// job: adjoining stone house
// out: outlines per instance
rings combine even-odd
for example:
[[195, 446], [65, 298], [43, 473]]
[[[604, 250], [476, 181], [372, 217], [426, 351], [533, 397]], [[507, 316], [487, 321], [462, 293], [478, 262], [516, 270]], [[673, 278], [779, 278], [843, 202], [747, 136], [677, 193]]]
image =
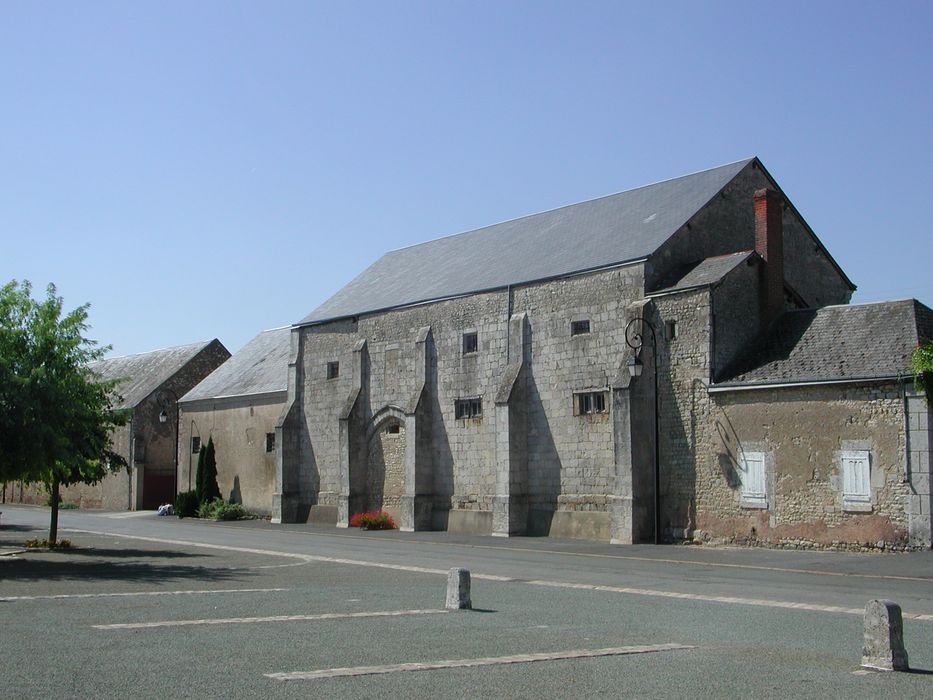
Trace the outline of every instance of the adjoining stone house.
[[[91, 367], [102, 380], [120, 380], [116, 389], [121, 399], [114, 408], [129, 411], [129, 419], [125, 425], [116, 429], [112, 437], [112, 449], [127, 461], [129, 468], [114, 473], [94, 485], [81, 484], [61, 489], [62, 500], [83, 507], [116, 510], [152, 509], [174, 500], [176, 466], [177, 400], [227, 359], [231, 355], [218, 339], [207, 341], [126, 356], [110, 358], [94, 363]], [[41, 490], [33, 488], [22, 493], [23, 502], [43, 503], [47, 497]]]
[[213, 437], [221, 495], [226, 499], [241, 503], [251, 512], [269, 514], [275, 489], [276, 426], [287, 396], [287, 374], [290, 349], [290, 327], [263, 331], [180, 399], [180, 438], [178, 447], [179, 490], [194, 490], [199, 450]]
[[[903, 314], [885, 330], [898, 354], [861, 377], [817, 372], [811, 387], [748, 387], [773, 375], [766, 357], [753, 354], [770, 337], [800, 348], [799, 363], [805, 369], [809, 336], [789, 330], [795, 318], [833, 319], [859, 307], [845, 307], [855, 287], [756, 157], [752, 159], [387, 253], [292, 329], [287, 402], [279, 424], [274, 521], [292, 522], [310, 519], [346, 526], [352, 513], [379, 507], [395, 514], [403, 529], [443, 529], [500, 535], [547, 534], [627, 543], [690, 536], [800, 538], [823, 544], [871, 540], [929, 546], [929, 445], [922, 440], [929, 412], [907, 381], [907, 352], [929, 333], [926, 308], [919, 304], [913, 321]], [[849, 364], [863, 349], [846, 344], [825, 359]], [[802, 395], [810, 397], [811, 422], [794, 422]], [[755, 411], [776, 423], [770, 432], [754, 427]], [[813, 332], [827, 335], [826, 324], [813, 323]]]

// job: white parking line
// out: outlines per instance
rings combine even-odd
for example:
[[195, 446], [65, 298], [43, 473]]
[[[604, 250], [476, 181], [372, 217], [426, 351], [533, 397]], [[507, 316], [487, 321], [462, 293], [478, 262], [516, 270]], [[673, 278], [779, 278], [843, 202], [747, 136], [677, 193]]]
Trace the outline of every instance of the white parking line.
[[[619, 587], [551, 581], [531, 581], [510, 577], [472, 572], [471, 579], [504, 582], [518, 582], [532, 585], [602, 591], [636, 595], [762, 607], [805, 610], [856, 615], [864, 615], [864, 608], [853, 608], [776, 600], [707, 595], [648, 589]], [[447, 576], [450, 569], [439, 569], [321, 556], [297, 553], [254, 549], [189, 541], [164, 539], [88, 530], [69, 530], [75, 532], [113, 536], [172, 545], [196, 547], [235, 552], [285, 557], [304, 561], [332, 563]], [[933, 621], [933, 614], [918, 613], [903, 611], [902, 618], [924, 621]]]
[[586, 649], [470, 659], [448, 660], [436, 662], [407, 663], [387, 665], [324, 669], [319, 670], [276, 673], [263, 674], [269, 678], [281, 681], [298, 680], [311, 680], [329, 678], [457, 668], [464, 668], [549, 661], [662, 652], [667, 651], [693, 649], [693, 646], [674, 644], [659, 644], [655, 645], [630, 646], [590, 650]]
[[259, 617], [226, 618], [187, 620], [164, 621], [137, 623], [126, 623], [91, 625], [92, 628], [103, 630], [141, 629], [167, 627], [206, 625], [237, 624], [302, 621], [313, 621], [364, 618], [395, 617], [436, 614], [446, 614], [448, 610], [436, 609], [385, 611], [346, 613], [330, 613], [311, 615], [286, 615]]
[[215, 589], [193, 590], [154, 591], [119, 592], [113, 593], [66, 594], [48, 595], [22, 596], [10, 596], [0, 597], [0, 602], [7, 602], [41, 600], [125, 597], [156, 596], [191, 595], [208, 595], [219, 594], [252, 593], [281, 592], [292, 590], [287, 588], [252, 588], [250, 589]]

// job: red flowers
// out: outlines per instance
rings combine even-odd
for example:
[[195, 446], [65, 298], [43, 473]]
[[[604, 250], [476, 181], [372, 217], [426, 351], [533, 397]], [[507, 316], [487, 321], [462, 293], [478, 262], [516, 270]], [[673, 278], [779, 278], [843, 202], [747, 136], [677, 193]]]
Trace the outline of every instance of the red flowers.
[[350, 519], [349, 524], [352, 527], [358, 527], [362, 529], [373, 530], [397, 529], [397, 526], [393, 518], [387, 513], [383, 511], [370, 511], [372, 512], [358, 513], [354, 514]]

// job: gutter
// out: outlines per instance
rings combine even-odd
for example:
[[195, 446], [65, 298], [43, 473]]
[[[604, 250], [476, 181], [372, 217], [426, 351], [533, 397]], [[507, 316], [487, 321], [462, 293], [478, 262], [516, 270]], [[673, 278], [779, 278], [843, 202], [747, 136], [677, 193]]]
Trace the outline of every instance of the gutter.
[[782, 382], [759, 382], [744, 384], [725, 384], [708, 387], [708, 393], [722, 393], [738, 391], [773, 389], [830, 385], [865, 383], [883, 383], [901, 380], [901, 374], [867, 377], [857, 377], [833, 380], [823, 379]]
[[288, 389], [286, 388], [272, 391], [265, 391], [250, 393], [223, 395], [209, 397], [186, 399], [183, 397], [177, 403], [188, 408], [197, 408], [217, 402], [230, 403], [238, 399], [250, 399], [254, 400], [260, 397], [268, 398], [270, 403], [275, 403], [279, 399], [284, 402], [287, 398]]
[[299, 322], [290, 327], [294, 329], [314, 326], [341, 320], [355, 319], [361, 316], [372, 315], [446, 301], [506, 290], [519, 286], [538, 284], [560, 279], [566, 279], [641, 264], [647, 261], [648, 255], [639, 258], [623, 261], [586, 269], [518, 282], [444, 296], [403, 303], [396, 305], [344, 314], [326, 318]]

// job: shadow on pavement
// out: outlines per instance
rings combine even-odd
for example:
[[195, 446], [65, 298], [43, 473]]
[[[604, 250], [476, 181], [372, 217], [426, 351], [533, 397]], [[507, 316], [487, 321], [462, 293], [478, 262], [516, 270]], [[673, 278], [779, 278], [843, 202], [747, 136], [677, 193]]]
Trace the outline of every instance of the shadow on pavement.
[[243, 578], [248, 572], [217, 568], [171, 564], [160, 565], [148, 562], [123, 562], [65, 559], [58, 557], [54, 559], [34, 559], [26, 554], [14, 561], [7, 561], [0, 569], [0, 581], [90, 581], [94, 580], [109, 581], [137, 581], [151, 584], [162, 581], [172, 581], [192, 579], [202, 582], [214, 582]]
[[105, 558], [143, 558], [147, 557], [160, 558], [186, 558], [195, 557], [206, 558], [214, 555], [196, 554], [174, 550], [115, 549], [109, 549], [90, 547], [74, 547], [55, 551], [56, 553], [69, 556], [89, 556]]

